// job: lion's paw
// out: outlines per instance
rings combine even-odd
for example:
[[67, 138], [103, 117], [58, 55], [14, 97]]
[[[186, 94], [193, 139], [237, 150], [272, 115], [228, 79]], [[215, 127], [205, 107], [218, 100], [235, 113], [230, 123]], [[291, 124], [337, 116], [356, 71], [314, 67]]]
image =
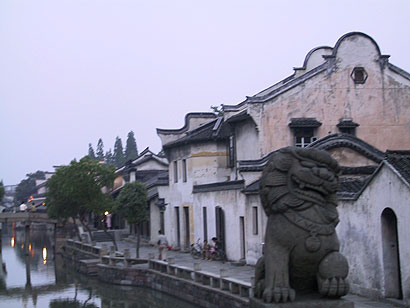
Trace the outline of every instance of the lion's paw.
[[266, 288], [264, 291], [263, 296], [264, 301], [268, 303], [273, 302], [277, 303], [281, 302], [285, 302], [284, 303], [289, 301], [293, 302], [295, 299], [296, 295], [295, 291], [291, 288], [287, 287], [275, 287], [274, 289], [270, 289]]
[[326, 279], [318, 278], [318, 281], [319, 293], [324, 296], [329, 297], [335, 297], [337, 298], [343, 296], [347, 294], [349, 290], [349, 283], [347, 279], [339, 277], [334, 277], [332, 278]]

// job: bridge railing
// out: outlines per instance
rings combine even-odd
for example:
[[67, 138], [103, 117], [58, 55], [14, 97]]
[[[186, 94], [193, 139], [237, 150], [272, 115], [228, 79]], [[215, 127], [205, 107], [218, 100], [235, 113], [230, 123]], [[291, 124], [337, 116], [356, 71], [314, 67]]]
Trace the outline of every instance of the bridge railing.
[[5, 212], [1, 213], [0, 214], [0, 222], [4, 223], [11, 222], [36, 222], [53, 223], [57, 223], [57, 219], [52, 219], [48, 217], [47, 213], [25, 212], [9, 213], [11, 212]]

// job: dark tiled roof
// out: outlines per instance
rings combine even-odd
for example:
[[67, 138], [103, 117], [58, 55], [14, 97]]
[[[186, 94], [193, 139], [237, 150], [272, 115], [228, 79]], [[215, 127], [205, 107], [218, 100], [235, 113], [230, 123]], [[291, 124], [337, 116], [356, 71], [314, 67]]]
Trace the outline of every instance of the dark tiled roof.
[[[168, 179], [168, 170], [145, 170], [141, 171], [137, 171], [136, 174], [136, 181], [138, 181], [144, 184], [147, 189], [149, 189], [156, 186], [164, 186], [168, 185], [169, 180]], [[119, 194], [123, 187], [123, 185], [110, 193], [115, 197]], [[124, 178], [128, 183], [129, 179], [129, 176], [125, 177]]]
[[197, 118], [207, 118], [212, 119], [216, 118], [216, 114], [209, 112], [192, 112], [185, 115], [185, 122], [183, 127], [179, 129], [161, 129], [157, 128], [157, 133], [162, 134], [174, 134], [183, 133], [189, 130], [190, 129], [189, 125], [190, 121], [190, 119]]
[[351, 167], [341, 166], [342, 175], [369, 175], [373, 174], [376, 170], [378, 166], [369, 166]]
[[322, 125], [323, 124], [315, 119], [317, 118], [291, 118], [291, 122], [289, 123], [289, 127], [292, 128], [303, 128], [305, 127], [314, 128], [318, 127]]
[[370, 177], [371, 176], [365, 176], [367, 177], [362, 177], [359, 179], [341, 179], [339, 183], [339, 190], [337, 193], [338, 198], [341, 200], [353, 200], [357, 199], [357, 198], [366, 184]]
[[238, 171], [243, 172], [252, 172], [263, 171], [263, 169], [273, 154], [277, 152], [279, 150], [275, 150], [266, 155], [260, 159], [254, 160], [242, 160], [238, 161]]
[[144, 184], [145, 184], [147, 189], [157, 186], [166, 186], [170, 183], [169, 182], [168, 170], [164, 170], [160, 172], [159, 172], [154, 176], [148, 179]]
[[[341, 179], [339, 189], [337, 195], [340, 200], [347, 200], [356, 199], [364, 186], [367, 182], [370, 176], [366, 176], [359, 179]], [[259, 194], [260, 180], [257, 180], [246, 187], [242, 192], [247, 195], [254, 194]]]
[[259, 194], [260, 184], [260, 179], [254, 182], [249, 185], [243, 190], [241, 191], [245, 194]]
[[339, 123], [336, 126], [339, 128], [354, 128], [359, 126], [359, 124], [355, 122], [354, 123], [352, 119], [340, 119]]
[[387, 150], [386, 153], [386, 161], [392, 166], [396, 169], [406, 182], [410, 185], [410, 151], [397, 151]]
[[239, 181], [235, 181], [219, 182], [214, 183], [199, 185], [194, 185], [193, 188], [193, 193], [200, 193], [216, 191], [233, 190], [242, 189], [244, 186], [244, 181], [242, 180], [237, 180]]
[[226, 122], [230, 123], [235, 122], [243, 121], [247, 119], [251, 118], [249, 114], [248, 115], [247, 110], [243, 110], [243, 111], [233, 116], [226, 120]]
[[192, 143], [201, 142], [223, 140], [228, 138], [230, 134], [230, 128], [227, 123], [223, 122], [223, 118], [221, 117], [206, 123], [191, 131], [187, 132], [185, 136], [169, 143], [163, 145], [163, 149], [166, 150], [178, 146], [180, 146]]
[[315, 141], [307, 146], [310, 147], [325, 150], [331, 150], [329, 149], [344, 147], [352, 149], [379, 164], [384, 158], [384, 153], [379, 150], [366, 142], [352, 135], [348, 134], [332, 134]]

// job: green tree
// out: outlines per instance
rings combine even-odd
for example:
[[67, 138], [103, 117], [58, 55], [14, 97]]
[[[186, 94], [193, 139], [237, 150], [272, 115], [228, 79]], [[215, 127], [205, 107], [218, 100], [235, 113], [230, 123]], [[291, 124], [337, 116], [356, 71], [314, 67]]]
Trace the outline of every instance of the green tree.
[[134, 160], [138, 155], [137, 145], [136, 142], [133, 131], [130, 131], [128, 134], [126, 143], [125, 156], [125, 161]]
[[116, 168], [119, 168], [123, 166], [125, 162], [124, 152], [123, 151], [123, 147], [121, 139], [117, 135], [116, 140], [114, 146], [114, 151], [113, 156], [114, 160], [114, 164]]
[[123, 216], [127, 221], [129, 225], [136, 224], [137, 228], [137, 240], [136, 253], [137, 259], [139, 256], [140, 236], [141, 232], [141, 224], [148, 220], [147, 197], [147, 191], [144, 184], [137, 182], [133, 182], [125, 184], [116, 200], [117, 201], [113, 209], [114, 212], [119, 214]]
[[96, 160], [96, 158], [94, 150], [91, 143], [89, 143], [88, 156], [91, 160]]
[[97, 148], [96, 157], [98, 161], [104, 161], [104, 147], [102, 139], [100, 138], [98, 141]]
[[110, 150], [106, 152], [105, 156], [105, 160], [106, 164], [110, 165], [114, 165], [114, 160], [113, 155], [111, 149], [108, 149]]
[[3, 181], [0, 181], [0, 203], [1, 203], [5, 194], [5, 190], [4, 186]]
[[221, 103], [220, 106], [212, 106], [211, 104], [210, 108], [212, 111], [214, 113], [219, 117], [224, 115], [223, 106]]
[[74, 160], [67, 166], [60, 167], [52, 177], [47, 182], [48, 191], [46, 197], [47, 209], [50, 217], [65, 220], [72, 218], [75, 225], [78, 219], [83, 226], [89, 233], [91, 240], [92, 236], [86, 220], [89, 213], [92, 212], [97, 215], [102, 215], [103, 212], [111, 209], [114, 203], [111, 197], [103, 192], [104, 189], [112, 187], [115, 177], [115, 170], [113, 166], [109, 166], [92, 160], [87, 156], [78, 161]]
[[45, 180], [45, 173], [42, 171], [36, 171], [35, 173], [31, 173], [27, 174], [27, 178], [22, 180], [18, 185], [16, 188], [15, 195], [15, 199], [16, 205], [23, 203], [21, 202], [26, 202], [29, 197], [37, 192], [36, 189], [36, 180]]

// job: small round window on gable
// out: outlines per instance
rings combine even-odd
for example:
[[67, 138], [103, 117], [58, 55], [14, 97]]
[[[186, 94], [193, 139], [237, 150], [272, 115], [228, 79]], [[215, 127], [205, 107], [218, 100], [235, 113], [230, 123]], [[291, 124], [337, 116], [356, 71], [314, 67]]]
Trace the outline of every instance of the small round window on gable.
[[352, 78], [355, 84], [364, 84], [367, 79], [368, 75], [364, 68], [362, 67], [355, 67], [352, 72], [351, 74], [351, 78]]

